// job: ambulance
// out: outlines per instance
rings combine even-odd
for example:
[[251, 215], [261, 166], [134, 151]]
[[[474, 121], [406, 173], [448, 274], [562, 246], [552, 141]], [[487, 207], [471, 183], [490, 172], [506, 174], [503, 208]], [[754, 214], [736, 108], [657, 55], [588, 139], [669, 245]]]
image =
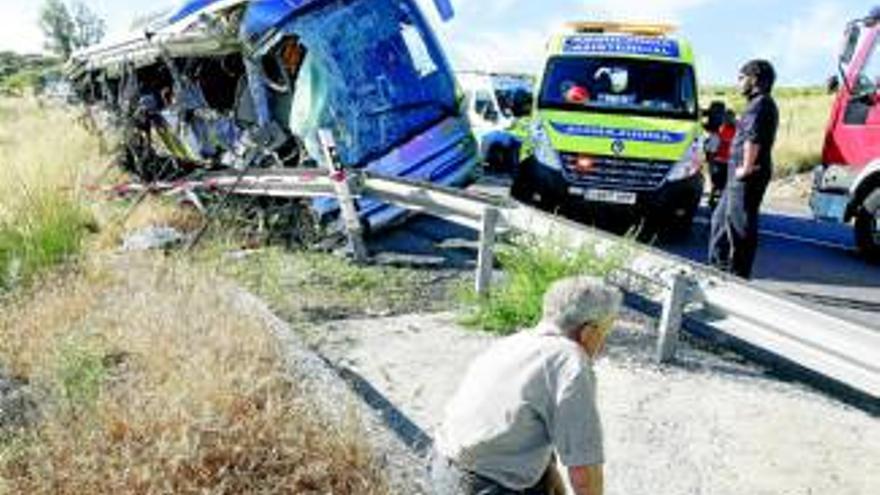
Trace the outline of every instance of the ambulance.
[[686, 232], [690, 228], [703, 191], [703, 176], [701, 172], [701, 127], [694, 53], [689, 43], [673, 35], [672, 26], [616, 23], [575, 23], [550, 39], [545, 67], [536, 90], [535, 104], [511, 190], [512, 196], [522, 201], [536, 203], [547, 209], [586, 213], [594, 219], [617, 218], [622, 214], [645, 220], [663, 232]]

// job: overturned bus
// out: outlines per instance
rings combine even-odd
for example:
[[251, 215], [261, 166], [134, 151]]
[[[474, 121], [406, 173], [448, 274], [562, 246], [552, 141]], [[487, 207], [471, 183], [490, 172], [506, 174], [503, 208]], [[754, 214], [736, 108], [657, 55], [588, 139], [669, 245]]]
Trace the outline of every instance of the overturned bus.
[[[120, 131], [123, 143], [122, 166], [145, 181], [179, 179], [205, 170], [320, 166], [319, 130], [331, 131], [343, 166], [382, 175], [457, 187], [470, 180], [478, 155], [467, 119], [459, 109], [455, 78], [438, 42], [415, 0], [190, 0], [128, 39], [83, 50], [73, 55], [67, 70], [84, 102], [103, 111]], [[358, 205], [363, 222], [371, 229], [400, 218], [402, 210], [377, 201], [361, 200]], [[331, 214], [338, 207], [331, 198], [311, 204], [317, 215]], [[451, 17], [448, 1], [436, 0], [442, 16]]]

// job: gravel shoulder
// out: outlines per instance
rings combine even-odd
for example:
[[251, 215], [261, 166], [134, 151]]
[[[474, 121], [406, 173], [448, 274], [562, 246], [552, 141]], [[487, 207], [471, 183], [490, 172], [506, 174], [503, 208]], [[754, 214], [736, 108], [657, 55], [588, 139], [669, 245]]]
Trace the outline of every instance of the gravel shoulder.
[[[611, 494], [663, 493], [668, 494], [808, 494], [812, 493], [873, 494], [880, 485], [880, 474], [875, 464], [880, 454], [880, 424], [877, 419], [808, 389], [769, 377], [762, 369], [688, 347], [683, 348], [677, 366], [661, 367], [651, 361], [654, 342], [652, 320], [628, 311], [609, 343], [609, 355], [596, 365], [600, 384], [599, 400], [605, 426], [607, 457], [607, 492]], [[428, 315], [410, 315], [388, 318], [343, 320], [319, 326], [310, 332], [309, 343], [330, 361], [366, 380], [430, 437], [442, 419], [443, 406], [454, 391], [469, 362], [496, 338], [459, 328], [452, 313]]]

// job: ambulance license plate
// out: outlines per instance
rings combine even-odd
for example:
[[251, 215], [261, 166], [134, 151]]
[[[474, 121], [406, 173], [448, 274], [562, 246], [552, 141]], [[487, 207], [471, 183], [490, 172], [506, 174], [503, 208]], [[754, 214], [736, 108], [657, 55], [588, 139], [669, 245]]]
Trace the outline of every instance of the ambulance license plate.
[[632, 192], [608, 190], [602, 189], [584, 189], [583, 194], [584, 198], [589, 201], [628, 205], [635, 205], [637, 202], [637, 194]]

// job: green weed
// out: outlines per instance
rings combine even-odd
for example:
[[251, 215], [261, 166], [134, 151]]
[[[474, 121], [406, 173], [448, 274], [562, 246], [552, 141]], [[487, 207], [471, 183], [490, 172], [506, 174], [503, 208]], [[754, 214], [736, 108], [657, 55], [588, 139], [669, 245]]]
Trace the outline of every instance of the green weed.
[[7, 289], [27, 282], [51, 266], [64, 262], [80, 252], [87, 233], [94, 223], [88, 209], [83, 187], [88, 168], [98, 162], [97, 141], [72, 123], [73, 115], [66, 110], [54, 108], [40, 108], [33, 99], [0, 99], [0, 290]]
[[471, 290], [463, 290], [460, 297], [468, 309], [461, 322], [467, 326], [498, 334], [510, 334], [519, 329], [537, 324], [541, 317], [544, 294], [554, 282], [570, 276], [585, 275], [605, 278], [622, 266], [629, 257], [629, 250], [624, 244], [609, 251], [602, 251], [595, 245], [587, 245], [575, 250], [568, 249], [562, 239], [540, 239], [530, 236], [521, 236], [512, 243], [501, 247], [497, 255], [505, 276], [487, 297], [479, 297]]
[[0, 221], [0, 288], [11, 288], [28, 281], [35, 275], [80, 253], [91, 223], [91, 217], [87, 210], [79, 204], [61, 195], [47, 194], [40, 198], [33, 198], [27, 202], [28, 209], [21, 209], [7, 220]]
[[60, 350], [57, 377], [66, 406], [75, 414], [94, 410], [107, 372], [104, 362], [104, 354], [93, 346], [77, 340], [73, 340], [64, 344]]

